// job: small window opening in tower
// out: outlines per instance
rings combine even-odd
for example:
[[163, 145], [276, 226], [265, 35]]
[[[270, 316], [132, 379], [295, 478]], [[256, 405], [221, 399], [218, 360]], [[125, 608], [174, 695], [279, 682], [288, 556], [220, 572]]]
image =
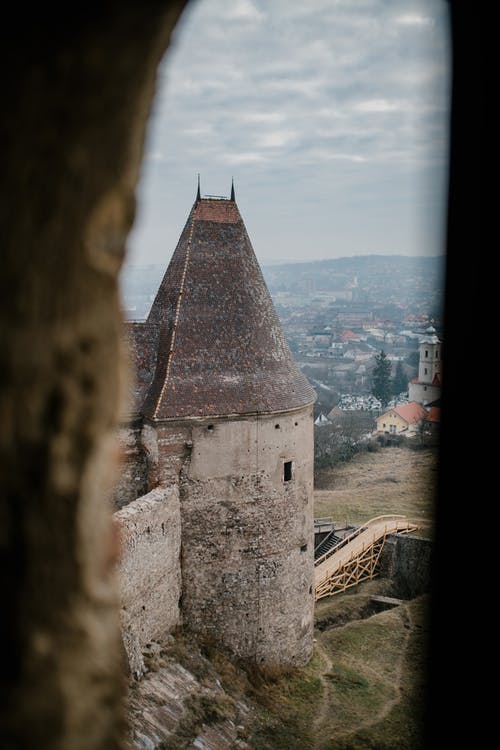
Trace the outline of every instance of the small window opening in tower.
[[288, 461], [284, 462], [284, 482], [291, 481], [292, 477], [292, 461]]
[[207, 430], [210, 431], [214, 431], [214, 426], [215, 425], [211, 424], [207, 426]]

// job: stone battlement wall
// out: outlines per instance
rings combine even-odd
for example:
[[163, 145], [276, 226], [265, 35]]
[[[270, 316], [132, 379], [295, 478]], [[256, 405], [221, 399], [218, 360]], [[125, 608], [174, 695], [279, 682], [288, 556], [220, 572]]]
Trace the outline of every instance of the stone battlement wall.
[[[142, 673], [142, 652], [146, 643], [163, 637], [181, 624], [203, 639], [214, 640], [234, 654], [264, 664], [306, 664], [312, 652], [314, 598], [313, 593], [313, 458], [312, 405], [288, 412], [239, 418], [144, 424], [141, 431], [123, 432], [122, 441], [129, 441], [131, 461], [142, 452], [147, 456], [148, 483], [157, 487], [114, 513], [121, 529], [123, 555], [120, 567], [123, 639], [132, 672]], [[132, 475], [140, 476], [141, 464], [136, 462]]]
[[115, 480], [115, 486], [113, 496], [113, 504], [116, 509], [120, 509], [140, 497], [145, 495], [148, 490], [148, 463], [147, 454], [141, 445], [141, 426], [134, 426], [120, 427], [117, 436], [120, 449], [120, 470]]
[[181, 528], [178, 485], [156, 488], [115, 513], [114, 517], [120, 529], [122, 553], [119, 571], [121, 604], [121, 616], [123, 640], [131, 671], [140, 674], [143, 668], [142, 651], [145, 645], [152, 640], [160, 638], [173, 630], [180, 622], [179, 601], [181, 593], [181, 573], [180, 562]]
[[405, 599], [410, 599], [430, 591], [431, 583], [432, 556], [433, 544], [432, 540], [416, 536], [391, 535], [386, 538], [380, 561], [380, 572], [383, 577], [391, 578], [393, 583], [393, 596]]

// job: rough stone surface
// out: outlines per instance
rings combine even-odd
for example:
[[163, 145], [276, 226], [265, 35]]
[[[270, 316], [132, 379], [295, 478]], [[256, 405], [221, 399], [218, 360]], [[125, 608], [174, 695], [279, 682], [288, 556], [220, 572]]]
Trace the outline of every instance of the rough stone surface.
[[[251, 750], [250, 746], [239, 738], [240, 731], [250, 722], [253, 716], [252, 710], [242, 701], [229, 700], [210, 664], [206, 662], [203, 679], [165, 655], [166, 650], [160, 647], [160, 653], [153, 657], [156, 666], [139, 682], [134, 684], [129, 697], [129, 711], [131, 718], [131, 743], [134, 750], [161, 750], [166, 747], [171, 748], [182, 747], [188, 750]], [[223, 716], [217, 717], [217, 705], [226, 707], [227, 719]]]
[[385, 542], [380, 561], [380, 567], [381, 575], [391, 578], [393, 583], [392, 595], [406, 599], [410, 599], [430, 591], [431, 586], [432, 558], [433, 544], [431, 540], [416, 536], [390, 535]]
[[148, 454], [141, 442], [142, 423], [138, 423], [129, 427], [121, 426], [118, 431], [117, 439], [120, 447], [120, 464], [112, 494], [115, 507], [119, 508], [126, 505], [147, 493], [149, 489], [149, 475]]
[[[313, 631], [313, 591], [312, 406], [292, 413], [236, 420], [223, 420], [192, 426], [193, 446], [190, 459], [185, 465], [181, 481], [182, 554], [182, 613], [184, 626], [204, 638], [216, 641], [233, 653], [261, 664], [305, 664], [311, 656]], [[284, 462], [292, 461], [292, 479], [284, 482]]]
[[149, 641], [163, 638], [179, 624], [179, 600], [181, 592], [180, 556], [181, 534], [178, 486], [174, 485], [168, 488], [157, 488], [113, 514], [121, 537], [121, 557], [119, 569], [121, 612], [122, 636], [131, 671], [135, 674], [141, 674], [143, 670], [142, 651]]
[[[304, 664], [312, 653], [313, 611], [313, 554], [312, 465], [313, 447], [312, 406], [285, 413], [248, 418], [190, 420], [143, 424], [140, 440], [148, 459], [149, 479], [158, 487], [114, 514], [126, 528], [125, 556], [121, 568], [126, 587], [121, 596], [127, 611], [125, 643], [132, 670], [140, 672], [140, 649], [148, 639], [159, 636], [158, 627], [169, 633], [178, 622], [179, 580], [182, 574], [182, 624], [202, 638], [215, 640], [236, 655], [264, 664]], [[160, 578], [164, 587], [172, 586], [171, 596], [157, 588]], [[285, 462], [291, 465], [291, 479], [285, 479]], [[132, 610], [128, 603], [130, 597], [135, 603]], [[167, 536], [159, 530], [166, 524]], [[180, 509], [176, 501], [180, 487]]]

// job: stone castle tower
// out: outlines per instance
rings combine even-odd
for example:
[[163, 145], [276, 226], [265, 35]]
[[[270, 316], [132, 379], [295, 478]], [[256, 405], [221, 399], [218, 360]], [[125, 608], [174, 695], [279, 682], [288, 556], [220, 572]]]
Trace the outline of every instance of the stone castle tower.
[[418, 402], [424, 405], [432, 402], [440, 398], [441, 394], [442, 360], [442, 342], [438, 337], [433, 326], [429, 326], [426, 330], [424, 336], [419, 339], [419, 367], [418, 376], [411, 381], [409, 385], [409, 400]]
[[122, 437], [126, 445], [126, 458], [117, 497], [122, 506], [159, 487], [177, 486], [180, 512], [180, 619], [185, 628], [259, 664], [306, 664], [312, 653], [313, 615], [313, 391], [295, 363], [286, 342], [231, 188], [231, 198], [202, 198], [199, 192], [145, 323], [130, 323], [130, 345], [135, 359], [136, 375], [133, 413]]

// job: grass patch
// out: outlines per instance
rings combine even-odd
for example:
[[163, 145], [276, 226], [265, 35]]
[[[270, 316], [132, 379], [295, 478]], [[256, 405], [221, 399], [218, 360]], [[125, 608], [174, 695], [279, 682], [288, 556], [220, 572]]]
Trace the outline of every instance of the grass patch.
[[321, 668], [321, 660], [315, 655], [307, 667], [295, 669], [289, 673], [280, 676], [261, 674], [257, 681], [254, 674], [251, 679], [253, 688], [251, 696], [258, 706], [258, 719], [248, 739], [249, 745], [255, 750], [314, 750], [315, 744], [312, 728], [315, 710], [322, 696], [323, 685], [319, 675]]
[[364, 689], [369, 688], [369, 684], [366, 678], [352, 670], [336, 664], [331, 671], [325, 675], [327, 679], [340, 689], [346, 690], [357, 689]]
[[387, 595], [391, 593], [392, 582], [388, 579], [377, 578], [347, 590], [343, 594], [325, 598], [318, 601], [315, 607], [315, 627], [322, 632], [329, 629], [341, 626], [354, 621], [363, 619], [379, 610], [374, 607], [370, 597], [374, 595]]
[[423, 746], [423, 723], [426, 691], [427, 597], [420, 598], [373, 616], [367, 620], [354, 622], [342, 628], [321, 633], [319, 637], [323, 648], [330, 656], [333, 666], [325, 676], [331, 688], [329, 695], [329, 707], [324, 724], [318, 729], [317, 750], [421, 750]]
[[438, 455], [436, 450], [426, 449], [416, 452], [401, 447], [392, 447], [373, 453], [360, 453], [349, 463], [319, 472], [315, 478], [315, 505], [314, 512], [316, 517], [332, 516], [337, 523], [361, 523], [378, 515], [396, 513], [406, 515], [417, 522], [426, 534], [432, 532], [438, 472]]

